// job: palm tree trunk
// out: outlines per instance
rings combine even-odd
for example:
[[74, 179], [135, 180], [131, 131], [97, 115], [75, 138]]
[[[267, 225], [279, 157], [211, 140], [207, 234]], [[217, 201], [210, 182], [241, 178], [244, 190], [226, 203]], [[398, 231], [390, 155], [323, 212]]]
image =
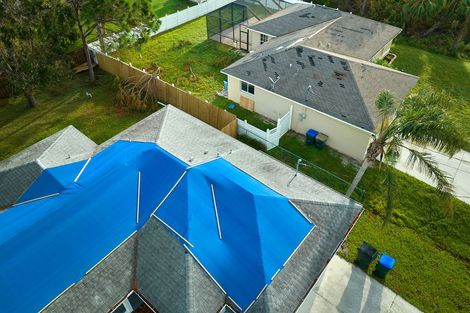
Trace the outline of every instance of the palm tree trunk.
[[37, 102], [33, 95], [32, 89], [30, 88], [26, 90], [25, 89], [24, 94], [27, 100], [28, 106], [30, 108], [35, 108], [37, 106]]
[[352, 182], [349, 188], [346, 193], [347, 198], [348, 197], [351, 197], [352, 194], [361, 180], [366, 171], [371, 164], [371, 163], [367, 157], [363, 162], [360, 168]]

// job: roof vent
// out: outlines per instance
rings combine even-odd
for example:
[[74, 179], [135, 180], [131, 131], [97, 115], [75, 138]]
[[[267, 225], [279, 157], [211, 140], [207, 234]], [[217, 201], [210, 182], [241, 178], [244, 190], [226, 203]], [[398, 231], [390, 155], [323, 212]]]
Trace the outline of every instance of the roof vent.
[[246, 76], [250, 76], [251, 75], [251, 71], [247, 70], [249, 71], [246, 71]]
[[304, 63], [300, 61], [296, 61], [296, 63], [300, 66], [301, 66], [302, 69], [305, 69], [305, 64]]
[[338, 85], [342, 88], [345, 88], [345, 85], [341, 83]]
[[317, 83], [319, 87], [323, 87], [323, 83], [324, 82], [320, 81]]
[[297, 56], [300, 57], [302, 57], [303, 49], [303, 47], [296, 47]]

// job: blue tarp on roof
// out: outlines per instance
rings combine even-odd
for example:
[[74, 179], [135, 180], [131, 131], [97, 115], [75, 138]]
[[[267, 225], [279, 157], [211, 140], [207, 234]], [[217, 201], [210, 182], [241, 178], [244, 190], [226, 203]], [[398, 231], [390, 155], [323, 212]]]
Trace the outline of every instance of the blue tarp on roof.
[[[56, 193], [61, 193], [57, 196], [12, 207], [0, 215], [0, 312], [37, 312], [73, 283], [77, 282], [94, 266], [135, 231], [139, 230], [185, 170], [187, 165], [152, 143], [117, 142], [91, 159], [76, 184], [73, 181], [86, 162], [80, 162], [60, 167], [45, 170], [23, 197], [22, 201]], [[141, 171], [141, 191], [139, 224], [136, 216], [138, 175]]]
[[[314, 226], [307, 221], [287, 199], [232, 165], [224, 159], [219, 159], [189, 169], [182, 180], [155, 213], [157, 217], [184, 238], [177, 237], [191, 251], [229, 296], [244, 310], [253, 302], [266, 285], [270, 284], [273, 277], [288, 259]], [[217, 224], [216, 210], [219, 220]]]

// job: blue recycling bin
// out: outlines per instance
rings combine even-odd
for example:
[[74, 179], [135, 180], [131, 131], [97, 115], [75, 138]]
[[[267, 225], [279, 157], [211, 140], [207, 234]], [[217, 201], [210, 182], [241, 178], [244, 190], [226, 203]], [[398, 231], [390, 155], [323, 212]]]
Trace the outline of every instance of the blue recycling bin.
[[319, 133], [318, 131], [311, 129], [309, 129], [306, 133], [306, 144], [309, 145], [313, 145], [315, 144], [315, 140], [316, 138]]
[[381, 278], [385, 278], [389, 271], [392, 270], [395, 264], [395, 259], [388, 255], [384, 253], [382, 253], [379, 259], [374, 272], [375, 275]]

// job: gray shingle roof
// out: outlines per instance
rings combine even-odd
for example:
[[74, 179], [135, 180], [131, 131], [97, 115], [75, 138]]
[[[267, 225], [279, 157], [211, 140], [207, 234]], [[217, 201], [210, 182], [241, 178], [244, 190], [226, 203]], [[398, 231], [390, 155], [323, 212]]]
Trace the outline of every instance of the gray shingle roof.
[[40, 174], [44, 168], [53, 167], [75, 162], [89, 157], [93, 152], [96, 147], [95, 143], [71, 125], [62, 130], [44, 139], [15, 155], [7, 159], [0, 162], [0, 195], [0, 210], [12, 205], [24, 192]]
[[352, 14], [347, 14], [333, 23], [305, 42], [304, 45], [314, 48], [317, 48], [365, 60], [371, 60], [385, 45], [396, 37], [402, 30], [396, 27]]
[[249, 311], [250, 313], [259, 312], [294, 312], [301, 303], [308, 292], [320, 275], [323, 269], [328, 263], [345, 237], [352, 223], [359, 215], [362, 210], [360, 206], [324, 205], [324, 204], [307, 201], [293, 200], [296, 205], [313, 220], [317, 227], [309, 236], [286, 266], [278, 275], [274, 281], [268, 287], [259, 299]]
[[[265, 154], [251, 148], [172, 106], [167, 107], [143, 120], [104, 144], [105, 147], [118, 138], [134, 141], [147, 141], [156, 142], [165, 149], [185, 161], [192, 159], [192, 164], [208, 161], [220, 155], [236, 166], [285, 196], [294, 200], [297, 206], [313, 220], [318, 227], [310, 236], [273, 282], [264, 292], [252, 308], [253, 312], [293, 312], [337, 247], [344, 237], [353, 220], [362, 209], [360, 205], [346, 198], [337, 192], [302, 174], [298, 175], [288, 188], [287, 184], [296, 171]], [[129, 273], [133, 274], [130, 288], [136, 288], [160, 313], [173, 312], [217, 312], [221, 310], [226, 300], [224, 294], [174, 236], [157, 219], [151, 218], [146, 225], [133, 239], [137, 244], [127, 249], [119, 269], [124, 280], [116, 285], [118, 292], [108, 290], [112, 296], [125, 294], [121, 287], [129, 284]], [[66, 308], [77, 303], [92, 301], [93, 305], [80, 307], [83, 312], [94, 312], [105, 303], [95, 297], [92, 289], [108, 279], [111, 272], [107, 267], [107, 260], [120, 259], [115, 257], [123, 249], [118, 249], [107, 257], [90, 275], [86, 275], [81, 282], [72, 287], [49, 308]], [[129, 258], [128, 251], [133, 251], [133, 257]], [[223, 312], [231, 312], [226, 307]]]
[[277, 37], [326, 22], [340, 17], [343, 13], [339, 11], [330, 8], [303, 3], [291, 5], [291, 6], [274, 14], [271, 16], [249, 27], [249, 29], [273, 36]]
[[[303, 3], [301, 4], [295, 4], [249, 27], [252, 30], [278, 37], [293, 33], [314, 26], [325, 28], [303, 44], [307, 46], [337, 53], [368, 61], [388, 43], [392, 40], [401, 32], [400, 28], [376, 21], [330, 8], [317, 5]], [[310, 35], [314, 34], [313, 30]]]
[[[291, 48], [273, 49], [263, 51], [254, 56], [249, 55], [232, 66], [227, 67], [222, 72], [240, 79], [327, 114], [363, 129], [373, 132], [378, 121], [378, 117], [374, 102], [376, 97], [380, 91], [386, 89], [392, 91], [400, 102], [417, 82], [417, 77], [396, 71], [367, 62], [339, 56], [303, 46], [303, 42], [299, 42]], [[279, 79], [275, 85], [270, 81]]]

